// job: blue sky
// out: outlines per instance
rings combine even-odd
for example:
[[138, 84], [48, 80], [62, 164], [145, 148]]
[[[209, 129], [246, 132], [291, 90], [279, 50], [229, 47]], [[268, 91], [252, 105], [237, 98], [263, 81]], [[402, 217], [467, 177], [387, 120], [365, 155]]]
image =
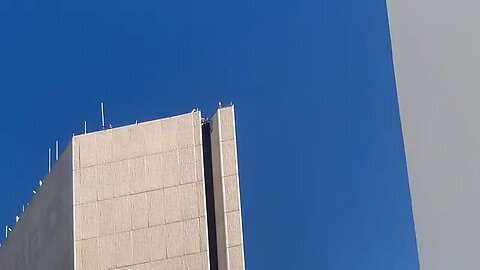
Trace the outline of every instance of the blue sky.
[[0, 3], [0, 139], [3, 154], [0, 158], [0, 224], [13, 224], [15, 216], [30, 199], [32, 190], [47, 172], [48, 147], [53, 147], [57, 138], [63, 148], [73, 133], [81, 133], [85, 119], [92, 130], [100, 128], [99, 102], [105, 102], [108, 122], [116, 126], [187, 112], [198, 106], [207, 116], [213, 113], [218, 101], [236, 103], [240, 171], [247, 269], [312, 269], [353, 270], [418, 269], [418, 263], [401, 130], [395, 88], [385, 1], [360, 1], [349, 0], [139, 1], [5, 0]]

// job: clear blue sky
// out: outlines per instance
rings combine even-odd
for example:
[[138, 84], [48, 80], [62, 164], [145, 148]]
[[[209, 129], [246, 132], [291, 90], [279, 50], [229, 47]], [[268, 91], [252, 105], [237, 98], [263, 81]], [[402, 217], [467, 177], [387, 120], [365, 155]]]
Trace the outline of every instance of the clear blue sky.
[[187, 112], [198, 106], [206, 115], [212, 114], [218, 101], [236, 103], [240, 170], [247, 269], [272, 269], [393, 270], [419, 269], [391, 56], [386, 7], [383, 0], [343, 0], [139, 1], [7, 0], [0, 2], [0, 138], [2, 153], [0, 160], [0, 224], [13, 224], [15, 216], [30, 199], [32, 190], [47, 172], [47, 150], [58, 138], [63, 148], [73, 132], [82, 132], [84, 120], [89, 120], [91, 130], [100, 128], [99, 103], [105, 101], [108, 121], [115, 126]]

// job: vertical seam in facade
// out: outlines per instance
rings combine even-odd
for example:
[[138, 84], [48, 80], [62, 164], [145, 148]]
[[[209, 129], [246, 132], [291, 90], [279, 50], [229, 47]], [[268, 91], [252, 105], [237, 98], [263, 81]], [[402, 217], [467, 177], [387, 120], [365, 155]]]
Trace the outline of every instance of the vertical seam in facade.
[[243, 256], [241, 257], [245, 258], [244, 254], [245, 252], [244, 247], [244, 243], [243, 222], [243, 218], [241, 208], [242, 203], [241, 202], [241, 190], [240, 183], [238, 157], [238, 149], [236, 132], [235, 109], [235, 108], [232, 104], [232, 121], [234, 134], [233, 138], [235, 146], [235, 151], [234, 151], [236, 162], [236, 184], [238, 187], [238, 207], [240, 218], [240, 228], [241, 244], [241, 248]]
[[72, 172], [71, 170], [72, 178], [72, 210], [72, 236], [73, 244], [72, 242], [73, 254], [73, 269], [77, 269], [76, 260], [77, 256], [78, 256], [76, 248], [76, 219], [75, 221], [76, 216], [75, 209], [76, 211], [75, 202], [75, 170], [75, 153], [76, 155], [75, 148], [75, 136], [72, 137], [71, 150], [71, 164]]
[[218, 267], [217, 240], [216, 220], [215, 209], [214, 187], [213, 178], [212, 155], [210, 127], [210, 122], [203, 122], [202, 125], [202, 135], [203, 157], [204, 161], [203, 164], [204, 168], [205, 186], [205, 191], [207, 215], [208, 244], [209, 248], [210, 270], [218, 270], [219, 266]]
[[222, 130], [222, 108], [219, 108], [216, 113], [217, 117], [218, 127], [218, 137], [219, 159], [219, 172], [220, 170], [219, 178], [222, 198], [221, 199], [221, 217], [223, 220], [223, 226], [222, 230], [224, 242], [221, 247], [224, 251], [225, 261], [225, 265], [221, 266], [227, 268], [225, 269], [230, 269], [230, 264], [228, 248], [228, 233], [227, 226], [228, 226], [225, 212], [226, 208], [225, 188], [224, 181], [224, 164], [223, 145], [222, 141], [223, 137]]

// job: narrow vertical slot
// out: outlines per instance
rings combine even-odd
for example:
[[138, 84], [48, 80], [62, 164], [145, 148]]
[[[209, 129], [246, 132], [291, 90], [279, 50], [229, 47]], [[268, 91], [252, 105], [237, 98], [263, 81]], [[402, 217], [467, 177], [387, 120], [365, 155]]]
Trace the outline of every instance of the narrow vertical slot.
[[217, 238], [216, 231], [215, 204], [214, 192], [213, 177], [212, 158], [211, 143], [210, 122], [208, 121], [202, 123], [203, 152], [204, 167], [205, 188], [207, 211], [207, 218], [209, 250], [210, 270], [218, 270]]

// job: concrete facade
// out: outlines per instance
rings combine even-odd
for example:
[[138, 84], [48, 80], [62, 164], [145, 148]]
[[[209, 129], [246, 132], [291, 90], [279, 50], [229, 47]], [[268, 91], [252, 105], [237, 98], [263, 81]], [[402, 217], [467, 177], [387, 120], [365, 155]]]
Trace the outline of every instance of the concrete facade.
[[472, 0], [449, 1], [445, 0], [387, 0], [397, 91], [405, 146], [417, 241], [420, 270], [480, 269], [480, 258], [477, 253], [480, 248], [480, 212], [478, 209], [480, 186], [480, 122], [478, 122], [480, 93], [478, 89], [478, 70], [480, 37], [477, 28], [480, 22], [478, 14], [480, 2]]
[[209, 270], [208, 243], [206, 216], [206, 204], [201, 141], [201, 121], [200, 112], [175, 117], [74, 137], [74, 144], [75, 256], [75, 269], [82, 270], [109, 269], [192, 269]]
[[242, 221], [240, 203], [240, 199], [236, 142], [235, 124], [233, 107], [226, 107], [218, 110], [211, 120], [211, 138], [214, 196], [216, 198], [222, 198], [215, 200], [216, 223], [217, 231], [217, 244], [219, 269], [244, 269], [244, 257]]
[[[139, 270], [156, 269], [166, 269], [207, 270], [212, 269], [231, 270], [244, 269], [243, 256], [243, 241], [241, 233], [240, 199], [239, 192], [235, 138], [234, 134], [228, 141], [229, 147], [221, 159], [230, 161], [230, 171], [219, 178], [209, 176], [206, 171], [224, 171], [216, 162], [220, 161], [217, 150], [225, 142], [213, 138], [211, 146], [204, 154], [204, 141], [216, 132], [205, 132], [205, 125], [212, 127], [215, 120], [203, 121], [199, 111], [187, 114], [73, 137], [70, 152], [70, 167], [66, 170], [68, 177], [61, 179], [71, 185], [66, 190], [70, 197], [68, 208], [70, 215], [66, 225], [71, 237], [64, 242], [70, 252], [69, 267], [55, 267], [52, 263], [48, 269], [104, 270], [111, 269]], [[231, 207], [210, 210], [207, 216], [207, 196], [214, 196], [206, 187], [206, 182], [224, 183], [226, 176], [234, 180], [228, 182], [234, 184], [218, 201], [230, 201]], [[230, 118], [225, 123], [229, 133], [235, 134], [233, 112], [233, 107], [218, 109], [216, 115], [230, 114]], [[11, 248], [8, 242], [0, 250], [0, 267], [4, 261], [11, 261], [5, 253]], [[217, 247], [217, 235], [224, 240], [226, 235], [232, 235], [230, 242]], [[211, 222], [216, 216], [230, 226], [222, 227]], [[204, 159], [215, 160], [210, 167], [205, 167]], [[8, 239], [17, 242], [21, 239], [13, 236]], [[230, 264], [219, 265], [220, 261], [231, 261]], [[215, 256], [211, 255], [210, 247], [214, 248]], [[225, 251], [220, 257], [217, 250]], [[209, 155], [216, 153], [216, 159]], [[15, 235], [20, 233], [15, 227]], [[38, 226], [32, 222], [31, 227]]]
[[72, 149], [70, 144], [59, 159], [48, 176], [44, 179], [44, 184], [40, 187], [13, 230], [0, 249], [0, 269], [42, 270], [73, 269], [74, 258], [73, 245], [73, 218], [72, 167]]

